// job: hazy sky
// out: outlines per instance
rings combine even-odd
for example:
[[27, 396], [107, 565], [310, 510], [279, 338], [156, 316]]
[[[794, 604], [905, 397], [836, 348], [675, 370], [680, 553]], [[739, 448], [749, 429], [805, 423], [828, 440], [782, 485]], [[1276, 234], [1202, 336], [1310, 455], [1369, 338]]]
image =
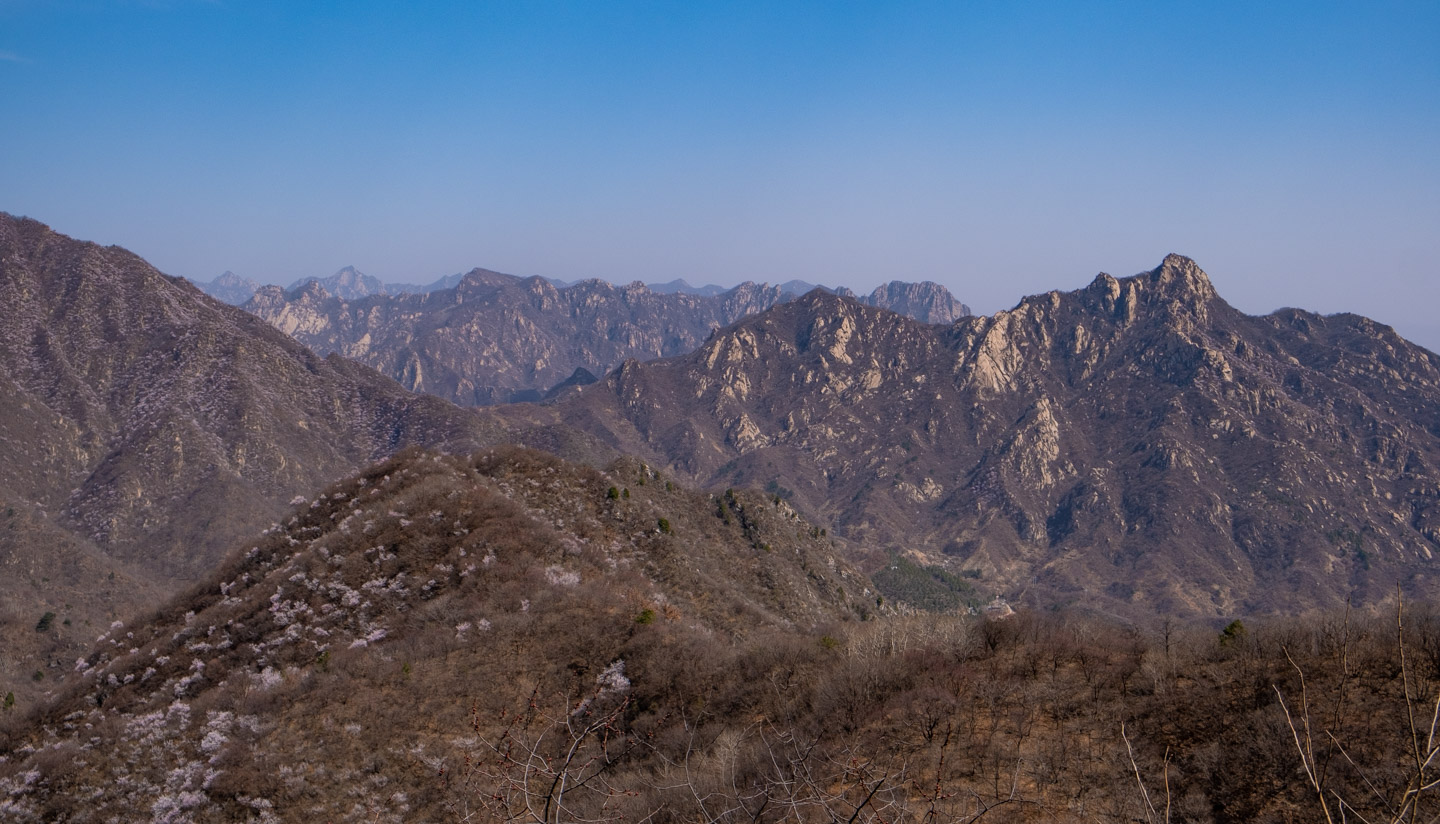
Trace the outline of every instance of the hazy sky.
[[1435, 350], [1440, 342], [1440, 3], [1207, 2], [670, 2], [322, 3], [0, 0], [0, 210], [33, 216], [70, 235], [129, 247], [167, 272], [207, 281], [224, 270], [283, 284], [350, 264], [388, 281], [423, 281], [478, 266], [529, 275], [704, 282], [803, 279], [866, 290], [887, 279], [940, 281], [980, 312], [1008, 307], [1027, 293], [1081, 287], [1101, 270], [1122, 276], [1153, 267], [1171, 250], [1195, 257], [1230, 302], [1251, 313], [1287, 306], [1368, 314]]

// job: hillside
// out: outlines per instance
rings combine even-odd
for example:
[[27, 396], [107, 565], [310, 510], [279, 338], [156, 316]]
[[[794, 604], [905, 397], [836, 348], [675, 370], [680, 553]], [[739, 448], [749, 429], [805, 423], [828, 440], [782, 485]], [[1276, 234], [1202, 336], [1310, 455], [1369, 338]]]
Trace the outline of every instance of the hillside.
[[[719, 680], [732, 644], [790, 635], [816, 642], [822, 629], [874, 613], [868, 582], [841, 562], [828, 540], [784, 505], [754, 494], [711, 495], [683, 490], [636, 461], [621, 461], [602, 473], [535, 452], [506, 447], [467, 459], [411, 451], [329, 487], [251, 545], [243, 547], [207, 582], [146, 618], [110, 628], [96, 650], [58, 675], [61, 697], [0, 740], [0, 809], [7, 821], [125, 818], [142, 809], [160, 820], [269, 820], [271, 810], [285, 819], [450, 818], [465, 789], [438, 779], [460, 770], [476, 733], [531, 703], [567, 705], [591, 695], [597, 705], [623, 693], [632, 710], [665, 725], [670, 708], [698, 710]], [[682, 681], [701, 691], [687, 697], [671, 688]], [[698, 671], [716, 675], [714, 685], [692, 680]]]
[[512, 410], [513, 416], [551, 416], [711, 487], [753, 485], [767, 488], [853, 541], [945, 564], [1014, 599], [1048, 605], [1072, 603], [1123, 615], [1223, 616], [1336, 607], [1349, 598], [1372, 604], [1390, 595], [1397, 580], [1419, 595], [1440, 595], [1433, 558], [1440, 531], [1440, 359], [1381, 325], [1353, 314], [1324, 317], [1294, 309], [1251, 318], [1226, 305], [1194, 262], [1172, 255], [1153, 271], [1121, 280], [1103, 274], [1084, 290], [1031, 296], [1009, 311], [935, 327], [818, 292], [725, 329], [691, 355], [646, 363], [631, 362], [548, 411]]
[[[598, 471], [509, 447], [465, 458], [410, 451], [299, 501], [281, 524], [236, 552], [206, 583], [138, 621], [114, 625], [62, 675], [52, 703], [0, 716], [0, 817], [9, 822], [452, 820], [990, 822], [1184, 821], [1247, 824], [1325, 820], [1322, 802], [1369, 820], [1435, 804], [1434, 788], [1414, 762], [1436, 755], [1422, 734], [1431, 712], [1406, 696], [1435, 696], [1440, 628], [1434, 614], [1337, 614], [1321, 620], [1213, 629], [1159, 624], [1149, 633], [1072, 612], [1022, 613], [1004, 620], [875, 613], [865, 583], [835, 555], [829, 539], [773, 497], [688, 492], [634, 459]], [[1304, 770], [1319, 776], [1320, 801]]]
[[76, 657], [87, 653], [98, 635], [115, 620], [125, 619], [157, 604], [165, 594], [144, 572], [112, 558], [29, 507], [0, 491], [0, 639], [0, 697], [13, 693], [18, 708], [28, 708], [72, 666]]
[[[244, 307], [320, 354], [339, 353], [385, 373], [413, 391], [430, 393], [467, 406], [541, 399], [546, 392], [581, 370], [600, 375], [627, 359], [644, 360], [687, 353], [701, 345], [712, 331], [794, 297], [786, 288], [749, 283], [715, 294], [662, 291], [636, 283], [620, 287], [595, 279], [560, 288], [540, 277], [523, 278], [477, 269], [465, 275], [456, 287], [415, 294], [364, 296], [350, 288], [339, 295], [315, 281], [289, 291], [274, 286], [261, 288]], [[877, 289], [863, 300], [914, 315], [928, 322], [949, 323], [970, 311], [935, 283], [909, 284], [894, 282]]]
[[169, 278], [126, 250], [72, 240], [33, 220], [0, 215], [0, 298], [7, 310], [0, 322], [0, 490], [109, 556], [163, 579], [192, 578], [210, 569], [226, 546], [264, 527], [290, 498], [408, 444], [468, 446], [492, 440], [495, 428], [476, 415], [432, 398], [418, 397], [365, 367], [337, 358], [320, 358], [240, 309], [210, 299], [183, 280]]

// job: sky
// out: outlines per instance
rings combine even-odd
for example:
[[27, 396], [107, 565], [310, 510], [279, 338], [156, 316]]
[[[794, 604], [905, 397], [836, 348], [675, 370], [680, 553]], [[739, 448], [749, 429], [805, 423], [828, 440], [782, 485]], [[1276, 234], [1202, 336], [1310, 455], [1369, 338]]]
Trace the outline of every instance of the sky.
[[1154, 268], [1169, 251], [1194, 257], [1229, 302], [1252, 314], [1287, 306], [1370, 315], [1435, 351], [1440, 342], [1440, 2], [845, 2], [286, 2], [235, 0], [0, 0], [0, 210], [34, 217], [71, 236], [129, 247], [167, 273], [207, 281], [228, 269], [262, 282], [286, 283], [351, 265], [389, 282], [423, 282], [478, 266], [522, 275], [704, 283], [801, 279], [865, 291], [889, 279], [939, 281], [980, 313], [1011, 307], [1026, 294], [1083, 287], [1101, 270], [1120, 276]]

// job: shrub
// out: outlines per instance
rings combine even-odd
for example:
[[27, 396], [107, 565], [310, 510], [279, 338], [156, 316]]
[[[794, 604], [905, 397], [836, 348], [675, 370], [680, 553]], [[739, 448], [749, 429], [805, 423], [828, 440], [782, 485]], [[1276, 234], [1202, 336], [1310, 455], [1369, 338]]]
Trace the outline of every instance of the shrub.
[[1236, 619], [1226, 626], [1221, 632], [1219, 638], [1219, 642], [1223, 645], [1228, 645], [1245, 639], [1247, 632], [1242, 620]]
[[965, 579], [940, 567], [918, 564], [905, 557], [894, 556], [886, 567], [871, 577], [881, 594], [893, 601], [902, 601], [924, 611], [941, 612], [979, 605], [979, 598], [973, 586]]
[[44, 632], [50, 629], [56, 616], [54, 612], [46, 611], [36, 624], [35, 629], [36, 632]]

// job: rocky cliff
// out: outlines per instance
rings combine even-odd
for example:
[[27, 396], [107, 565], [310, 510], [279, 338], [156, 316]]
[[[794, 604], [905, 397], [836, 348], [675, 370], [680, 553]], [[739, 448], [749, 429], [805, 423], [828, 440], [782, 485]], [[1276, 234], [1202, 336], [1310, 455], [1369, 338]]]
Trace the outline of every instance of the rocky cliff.
[[1073, 602], [1124, 614], [1224, 615], [1333, 606], [1352, 596], [1371, 603], [1392, 593], [1396, 582], [1428, 595], [1440, 593], [1433, 558], [1440, 540], [1440, 359], [1367, 318], [1286, 310], [1262, 317], [1245, 316], [1225, 303], [1193, 261], [1172, 255], [1153, 271], [1124, 279], [1101, 275], [1084, 290], [1031, 296], [1011, 310], [932, 327], [837, 296], [814, 293], [728, 328], [688, 356], [646, 363], [632, 361], [563, 403], [553, 414], [710, 485], [763, 485], [857, 541], [946, 563], [1011, 596], [1049, 604]]
[[945, 287], [930, 281], [915, 283], [892, 281], [878, 287], [867, 296], [850, 295], [866, 305], [890, 310], [925, 323], [938, 324], [950, 324], [972, 314], [969, 307], [957, 300]]

